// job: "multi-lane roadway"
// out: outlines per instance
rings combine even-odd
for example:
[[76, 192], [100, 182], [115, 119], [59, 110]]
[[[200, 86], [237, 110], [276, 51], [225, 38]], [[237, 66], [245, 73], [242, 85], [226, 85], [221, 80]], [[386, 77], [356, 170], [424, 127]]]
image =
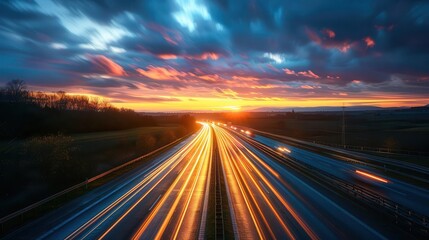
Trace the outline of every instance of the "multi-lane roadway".
[[[359, 239], [414, 238], [425, 237], [428, 227], [427, 223], [429, 196], [429, 190], [388, 176], [367, 164], [359, 165], [352, 161], [342, 161], [291, 145], [232, 126], [201, 122], [202, 127], [198, 132], [154, 159], [149, 164], [134, 170], [43, 216], [7, 235], [6, 239], [203, 239], [227, 238], [248, 239]], [[403, 213], [404, 209], [411, 212]]]

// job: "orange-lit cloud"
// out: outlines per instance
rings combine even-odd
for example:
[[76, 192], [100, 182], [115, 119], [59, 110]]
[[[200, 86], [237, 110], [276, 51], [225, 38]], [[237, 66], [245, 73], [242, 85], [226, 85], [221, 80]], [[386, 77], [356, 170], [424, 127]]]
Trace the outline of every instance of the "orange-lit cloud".
[[155, 80], [179, 80], [181, 76], [182, 77], [188, 76], [187, 75], [187, 73], [179, 71], [171, 67], [155, 67], [151, 65], [149, 67], [148, 65], [147, 70], [146, 70], [139, 68], [136, 69], [137, 72], [142, 75]]
[[322, 32], [324, 34], [328, 37], [330, 38], [334, 38], [336, 35], [334, 31], [330, 29], [323, 29]]
[[238, 96], [238, 93], [234, 91], [231, 89], [226, 89], [216, 88], [215, 90], [219, 93], [220, 93], [225, 96], [235, 98]]
[[185, 56], [185, 58], [197, 60], [206, 60], [208, 59], [217, 60], [219, 59], [219, 55], [217, 53], [209, 52], [205, 52], [207, 53], [203, 53], [200, 55], [195, 55]]
[[321, 77], [310, 70], [306, 71], [294, 72], [296, 71], [292, 70], [286, 68], [282, 70], [286, 73], [284, 74], [290, 75], [301, 76], [309, 78], [318, 79]]
[[301, 86], [300, 87], [300, 88], [305, 89], [318, 89], [322, 87], [318, 86], [314, 86], [308, 85], [303, 85]]
[[286, 68], [284, 69], [283, 69], [286, 74], [289, 75], [296, 75], [296, 72], [292, 70]]
[[197, 78], [198, 78], [206, 81], [215, 82], [223, 79], [218, 75], [216, 74], [208, 74], [210, 75], [205, 75], [197, 76]]
[[309, 70], [307, 71], [298, 72], [297, 74], [301, 76], [305, 76], [305, 77], [317, 79], [321, 77], [319, 76], [311, 71], [312, 70]]
[[348, 51], [353, 45], [354, 44], [347, 41], [335, 41], [332, 39], [336, 36], [335, 32], [329, 29], [324, 29], [321, 31], [323, 35], [326, 35], [329, 39], [324, 38], [322, 39], [317, 32], [314, 31], [308, 28], [306, 28], [306, 33], [309, 39], [313, 42], [325, 48], [335, 48], [344, 53], [348, 52]]
[[352, 45], [346, 42], [344, 43], [343, 43], [337, 46], [337, 49], [344, 53], [347, 52], [348, 52], [348, 51], [351, 47]]
[[158, 57], [165, 60], [176, 59], [178, 58], [178, 56], [173, 54], [160, 54], [156, 56]]
[[114, 62], [114, 61], [103, 55], [96, 55], [90, 57], [91, 62], [95, 64], [98, 68], [102, 70], [106, 73], [110, 75], [117, 76], [125, 76], [127, 75], [123, 68], [118, 64]]
[[375, 41], [370, 37], [366, 37], [364, 40], [368, 48], [369, 47], [374, 47], [375, 45]]
[[232, 78], [233, 80], [242, 81], [255, 81], [260, 79], [256, 77], [246, 76], [233, 76]]
[[159, 58], [166, 60], [181, 58], [189, 59], [194, 60], [207, 60], [209, 59], [214, 60], [218, 60], [220, 56], [219, 54], [211, 52], [207, 52], [205, 53], [204, 53], [196, 55], [184, 55], [168, 54], [161, 54], [155, 55]]

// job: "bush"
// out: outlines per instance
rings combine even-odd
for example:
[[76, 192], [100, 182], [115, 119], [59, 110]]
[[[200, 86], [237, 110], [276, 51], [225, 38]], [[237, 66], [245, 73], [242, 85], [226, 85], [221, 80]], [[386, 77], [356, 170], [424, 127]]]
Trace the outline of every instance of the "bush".
[[155, 147], [157, 143], [157, 139], [152, 135], [148, 134], [140, 135], [136, 142], [136, 147], [138, 152], [140, 152], [147, 149], [151, 150]]
[[82, 176], [80, 176], [84, 171], [84, 167], [73, 159], [72, 158], [72, 138], [61, 134], [46, 136], [34, 137], [26, 141], [24, 145], [26, 157], [37, 166], [43, 180], [58, 186], [70, 183]]

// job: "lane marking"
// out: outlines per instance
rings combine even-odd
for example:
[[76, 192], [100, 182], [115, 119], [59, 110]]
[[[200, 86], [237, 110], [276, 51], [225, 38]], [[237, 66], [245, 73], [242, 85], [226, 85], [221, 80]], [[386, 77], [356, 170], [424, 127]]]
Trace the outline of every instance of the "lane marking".
[[153, 203], [149, 209], [150, 212], [151, 210], [159, 200], [161, 196], [161, 194], [160, 194], [154, 203]]
[[258, 180], [261, 185], [265, 191], [269, 194], [270, 192], [268, 190], [260, 180]]

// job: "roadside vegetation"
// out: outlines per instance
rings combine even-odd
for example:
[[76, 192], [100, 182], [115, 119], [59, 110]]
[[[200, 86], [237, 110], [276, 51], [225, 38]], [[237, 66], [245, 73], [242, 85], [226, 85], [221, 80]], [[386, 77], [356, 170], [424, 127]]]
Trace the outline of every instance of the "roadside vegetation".
[[[404, 161], [407, 161], [429, 166], [429, 142], [427, 141], [429, 134], [429, 106], [418, 107], [405, 109], [358, 111], [345, 111], [345, 131], [346, 145], [359, 147], [354, 149], [359, 150], [361, 146], [363, 151], [370, 151], [371, 154], [375, 154]], [[197, 117], [222, 121], [222, 122], [245, 126], [264, 131], [308, 141], [331, 145], [338, 147], [342, 147], [342, 112], [256, 112], [238, 113], [210, 114], [203, 114]], [[384, 149], [381, 153], [376, 150], [380, 148]], [[392, 152], [383, 151], [387, 149]]]
[[0, 206], [0, 217], [21, 208], [61, 190], [85, 180], [139, 156], [150, 152], [192, 132], [197, 129], [194, 118], [188, 115], [164, 115], [160, 117], [140, 114], [128, 109], [118, 109], [105, 102], [84, 96], [70, 96], [64, 92], [46, 93], [28, 91], [23, 81], [15, 80], [8, 83], [5, 88], [0, 89]]

